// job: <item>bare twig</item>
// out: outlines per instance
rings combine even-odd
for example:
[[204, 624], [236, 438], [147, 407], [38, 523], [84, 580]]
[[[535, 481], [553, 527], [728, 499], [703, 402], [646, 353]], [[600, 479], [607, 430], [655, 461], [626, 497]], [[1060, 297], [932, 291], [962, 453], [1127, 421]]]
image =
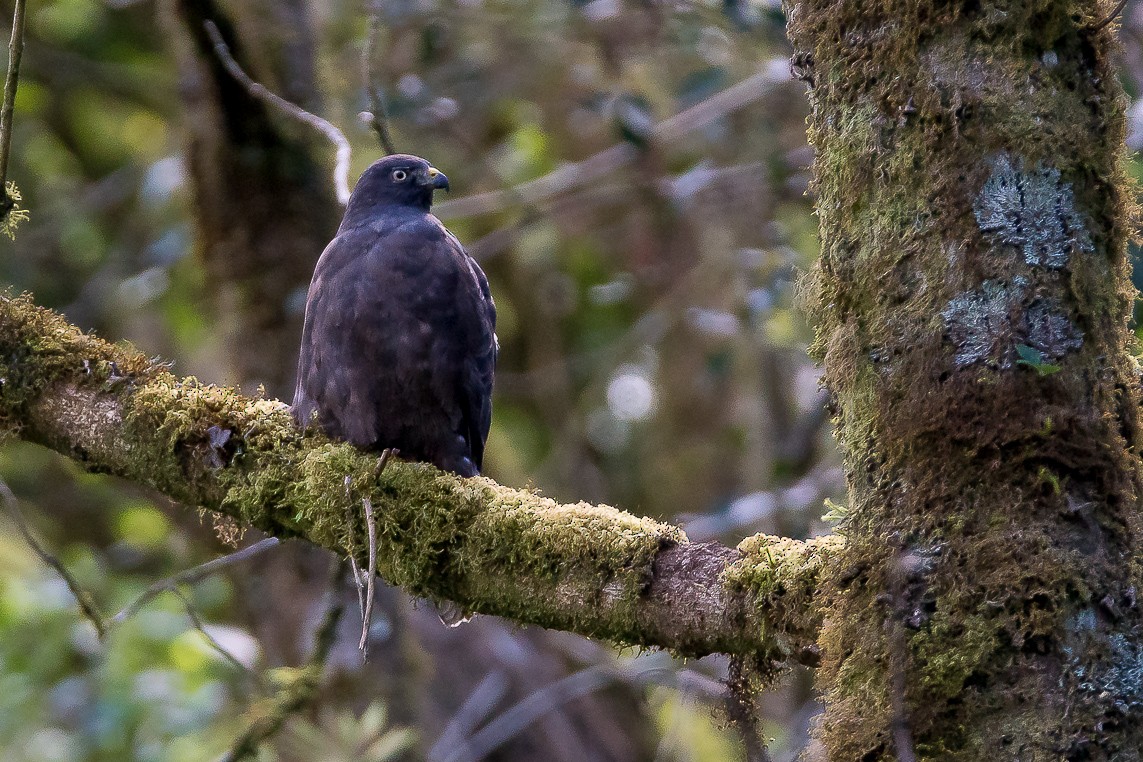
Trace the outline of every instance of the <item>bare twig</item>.
[[427, 753], [427, 760], [441, 760], [452, 750], [464, 745], [464, 739], [479, 727], [498, 706], [508, 691], [510, 684], [507, 674], [500, 670], [494, 670], [489, 672], [471, 692], [461, 705], [453, 714], [447, 726]]
[[15, 200], [10, 197], [7, 190], [7, 176], [10, 153], [15, 98], [18, 84], [20, 63], [23, 47], [26, 0], [16, 0], [9, 49], [9, 58], [2, 105], [0, 105], [0, 198], [0, 216], [6, 215], [15, 205]]
[[[331, 595], [332, 601], [316, 632], [314, 649], [309, 659], [298, 675], [278, 692], [265, 715], [253, 722], [250, 726], [235, 742], [228, 753], [221, 758], [220, 762], [234, 762], [256, 756], [259, 745], [275, 735], [289, 718], [311, 704], [317, 695], [325, 665], [336, 638], [336, 627], [344, 608], [336, 595]], [[336, 564], [333, 580], [340, 578], [340, 570]]]
[[[356, 544], [354, 538], [354, 532], [350, 531], [348, 535], [347, 550], [347, 561], [352, 574], [358, 598], [359, 613], [364, 621], [365, 613], [365, 599], [364, 595], [365, 587], [364, 575], [357, 565], [356, 560]], [[345, 496], [345, 513], [348, 527], [353, 525], [351, 486], [351, 478], [347, 475], [343, 481]]]
[[376, 575], [376, 529], [372, 502], [367, 498], [362, 498], [362, 506], [367, 525], [368, 547], [368, 567], [365, 574], [366, 588], [364, 609], [362, 613], [362, 629], [358, 647], [361, 653], [363, 661], [367, 661], [368, 655], [368, 638], [372, 615]]
[[336, 162], [334, 172], [334, 181], [338, 200], [343, 205], [347, 204], [350, 194], [348, 186], [348, 174], [351, 151], [349, 142], [341, 130], [328, 121], [282, 98], [251, 78], [234, 59], [226, 43], [214, 22], [209, 20], [204, 22], [204, 27], [214, 46], [215, 54], [233, 78], [241, 84], [251, 96], [269, 104], [295, 119], [321, 132], [336, 148]]
[[365, 44], [362, 55], [362, 65], [363, 83], [369, 99], [370, 111], [362, 114], [367, 117], [368, 124], [376, 132], [380, 145], [387, 156], [396, 153], [390, 130], [384, 92], [377, 81], [374, 59], [375, 51], [380, 29], [380, 21], [375, 9], [370, 15], [368, 30]]
[[471, 762], [482, 759], [543, 716], [572, 700], [588, 695], [605, 687], [619, 678], [614, 670], [604, 666], [595, 666], [581, 670], [533, 692], [467, 739], [459, 740], [442, 762]]
[[25, 541], [42, 560], [54, 569], [63, 579], [75, 598], [83, 614], [92, 624], [101, 640], [105, 635], [107, 628], [106, 623], [91, 595], [85, 590], [58, 559], [44, 548], [33, 535], [19, 508], [18, 500], [6, 483], [0, 480], [0, 494], [7, 510]]
[[144, 606], [163, 592], [171, 591], [178, 594], [178, 586], [184, 584], [192, 585], [226, 567], [244, 561], [281, 543], [277, 537], [268, 537], [245, 548], [209, 561], [153, 583], [138, 597], [112, 617], [111, 622], [118, 623], [135, 615]]
[[[367, 527], [368, 543], [368, 567], [366, 571], [366, 583], [365, 602], [362, 618], [362, 631], [358, 647], [362, 655], [363, 661], [367, 660], [368, 654], [368, 638], [371, 622], [377, 572], [377, 547], [376, 526], [372, 502], [367, 498], [361, 498]], [[392, 448], [387, 448], [382, 453], [374, 470], [375, 480], [383, 472], [393, 452]]]
[[256, 683], [260, 683], [258, 675], [243, 663], [220, 643], [208, 630], [205, 624], [199, 616], [189, 598], [181, 591], [176, 588], [170, 588], [169, 591], [178, 598], [183, 605], [188, 618], [193, 626], [207, 641], [211, 648], [217, 652], [241, 672]]
[[1090, 31], [1094, 32], [1102, 29], [1116, 19], [1126, 6], [1128, 0], [1119, 0], [1119, 1], [1108, 16], [1090, 28]]

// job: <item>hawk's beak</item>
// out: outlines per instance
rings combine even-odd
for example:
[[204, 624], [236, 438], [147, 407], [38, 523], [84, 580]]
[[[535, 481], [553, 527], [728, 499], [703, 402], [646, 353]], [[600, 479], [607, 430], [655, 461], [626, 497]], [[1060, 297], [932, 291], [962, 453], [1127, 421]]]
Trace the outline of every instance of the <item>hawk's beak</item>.
[[427, 183], [434, 189], [441, 189], [448, 191], [450, 186], [447, 176], [434, 167], [430, 167], [427, 171]]

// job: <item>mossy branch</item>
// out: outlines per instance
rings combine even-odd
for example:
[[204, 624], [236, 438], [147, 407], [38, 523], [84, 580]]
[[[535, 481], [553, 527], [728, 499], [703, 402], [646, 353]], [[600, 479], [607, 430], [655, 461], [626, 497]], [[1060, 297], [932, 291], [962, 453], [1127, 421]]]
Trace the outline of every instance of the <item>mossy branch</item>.
[[128, 347], [111, 344], [84, 333], [54, 312], [36, 306], [29, 297], [0, 296], [0, 427], [69, 456], [91, 471], [113, 474], [152, 487], [181, 502], [224, 513], [280, 537], [299, 537], [343, 555], [348, 547], [364, 548], [361, 511], [345, 512], [347, 499], [358, 505], [366, 497], [375, 509], [380, 575], [413, 594], [454, 601], [466, 609], [636, 646], [661, 646], [692, 657], [714, 652], [754, 654], [813, 663], [821, 616], [813, 594], [842, 544], [837, 536], [802, 542], [763, 536], [748, 537], [736, 550], [714, 543], [690, 543], [680, 529], [605, 506], [558, 504], [533, 492], [504, 487], [486, 478], [462, 479], [423, 464], [396, 462], [377, 475], [376, 456], [296, 428], [284, 403], [172, 376], [167, 367]]

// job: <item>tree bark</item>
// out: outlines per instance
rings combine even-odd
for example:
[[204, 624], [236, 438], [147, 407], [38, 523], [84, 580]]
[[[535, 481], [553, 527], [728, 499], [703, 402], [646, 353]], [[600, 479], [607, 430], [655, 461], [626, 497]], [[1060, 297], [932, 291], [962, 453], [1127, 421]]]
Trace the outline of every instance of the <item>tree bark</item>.
[[336, 229], [339, 210], [331, 191], [332, 159], [323, 167], [319, 151], [330, 151], [323, 139], [251, 95], [225, 68], [204, 28], [205, 21], [215, 22], [239, 65], [254, 78], [303, 108], [315, 108], [312, 33], [303, 7], [299, 2], [267, 3], [260, 15], [240, 4], [236, 15], [257, 14], [257, 22], [246, 25], [260, 34], [239, 35], [230, 13], [213, 0], [169, 0], [168, 37], [180, 64], [180, 94], [185, 107], [189, 169], [193, 181], [197, 240], [234, 383], [261, 382], [272, 396], [285, 396], [292, 391], [305, 294], [316, 260]]
[[133, 350], [110, 345], [71, 326], [61, 316], [33, 305], [27, 297], [0, 299], [0, 422], [7, 430], [71, 456], [89, 470], [121, 476], [150, 486], [183, 503], [221, 512], [280, 537], [299, 537], [340, 554], [352, 553], [363, 559], [367, 546], [362, 509], [375, 511], [380, 574], [413, 594], [454, 601], [466, 609], [632, 645], [661, 646], [688, 657], [720, 652], [815, 663], [819, 613], [814, 601], [818, 577], [836, 552], [837, 537], [803, 542], [758, 535], [732, 549], [713, 543], [689, 543], [680, 529], [601, 505], [561, 505], [533, 493], [504, 487], [486, 478], [462, 479], [424, 464], [395, 462], [376, 475], [377, 457], [295, 428], [286, 406], [277, 400], [245, 398], [234, 390], [177, 378]]
[[816, 732], [828, 760], [1138, 760], [1143, 746], [1143, 645], [1140, 641], [1138, 373], [1126, 324], [1133, 298], [1125, 254], [1133, 204], [1124, 170], [1124, 98], [1112, 66], [1113, 34], [1095, 4], [1054, 0], [952, 3], [915, 1], [813, 0], [788, 5], [795, 70], [810, 85], [817, 202], [824, 248], [811, 287], [819, 324], [816, 347], [839, 408], [838, 433], [848, 467], [851, 502], [841, 562], [828, 583], [820, 682], [827, 708]]

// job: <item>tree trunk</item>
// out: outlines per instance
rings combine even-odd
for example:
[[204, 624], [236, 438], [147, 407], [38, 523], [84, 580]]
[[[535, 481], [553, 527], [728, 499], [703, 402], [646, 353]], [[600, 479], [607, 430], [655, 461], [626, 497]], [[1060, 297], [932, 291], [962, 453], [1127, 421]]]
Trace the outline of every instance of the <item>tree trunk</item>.
[[1133, 298], [1124, 251], [1133, 207], [1123, 166], [1124, 99], [1112, 67], [1113, 34], [1091, 3], [1040, 0], [989, 2], [814, 0], [788, 6], [795, 71], [809, 83], [823, 253], [811, 280], [819, 325], [816, 346], [838, 405], [838, 436], [847, 460], [850, 490], [844, 557], [829, 585], [820, 680], [827, 707], [816, 734], [828, 760], [932, 759], [949, 760], [1138, 760], [1143, 742], [1143, 660], [1137, 592], [1140, 478], [1137, 374], [1126, 324]]
[[312, 33], [300, 2], [270, 3], [250, 26], [261, 34], [240, 36], [228, 12], [211, 0], [172, 0], [167, 32], [180, 63], [180, 93], [185, 106], [189, 168], [193, 182], [198, 243], [232, 376], [229, 381], [249, 385], [261, 382], [271, 395], [288, 399], [292, 392], [305, 293], [316, 260], [336, 229], [339, 211], [332, 193], [332, 160], [321, 160], [319, 151], [331, 151], [322, 138], [249, 94], [226, 70], [204, 28], [205, 21], [215, 22], [240, 66], [271, 89], [305, 108], [314, 108]]

